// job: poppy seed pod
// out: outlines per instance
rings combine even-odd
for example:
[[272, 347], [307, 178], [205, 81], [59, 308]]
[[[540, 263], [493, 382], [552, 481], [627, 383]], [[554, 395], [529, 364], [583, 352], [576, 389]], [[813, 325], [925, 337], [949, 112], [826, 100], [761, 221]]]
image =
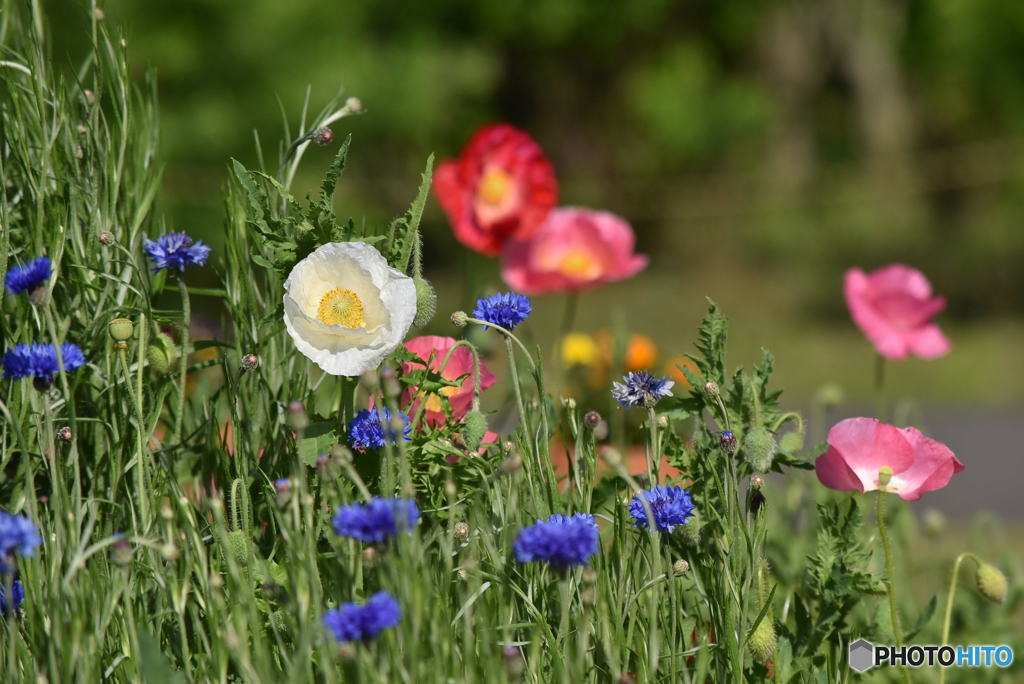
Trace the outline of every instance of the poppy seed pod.
[[432, 319], [436, 313], [437, 297], [433, 288], [427, 280], [415, 276], [414, 281], [416, 296], [416, 313], [413, 321], [413, 325], [418, 328], [427, 325]]
[[125, 318], [115, 318], [109, 322], [108, 327], [110, 336], [117, 342], [124, 342], [132, 338], [134, 331], [134, 325], [132, 320]]

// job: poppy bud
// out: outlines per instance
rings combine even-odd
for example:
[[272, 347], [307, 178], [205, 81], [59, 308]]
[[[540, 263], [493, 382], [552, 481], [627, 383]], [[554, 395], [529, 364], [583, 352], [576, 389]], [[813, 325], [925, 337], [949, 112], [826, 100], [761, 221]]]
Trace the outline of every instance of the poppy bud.
[[226, 545], [226, 550], [237, 566], [243, 568], [248, 567], [252, 559], [251, 541], [246, 533], [241, 530], [233, 530], [227, 534]]
[[415, 277], [414, 282], [416, 297], [416, 313], [413, 321], [413, 325], [419, 328], [428, 324], [432, 319], [436, 312], [437, 297], [433, 288], [429, 282], [423, 278]]
[[757, 662], [764, 664], [770, 660], [777, 644], [777, 640], [770, 609], [751, 634], [748, 640], [748, 645], [752, 655]]
[[800, 432], [795, 430], [786, 433], [779, 439], [779, 447], [782, 452], [788, 454], [797, 454], [803, 450], [804, 442], [804, 435]]
[[1002, 603], [1006, 600], [1008, 589], [1008, 584], [1006, 576], [999, 570], [992, 565], [979, 561], [977, 573], [977, 586], [980, 593], [986, 598], [997, 603]]
[[777, 444], [773, 435], [766, 429], [762, 427], [754, 427], [747, 432], [744, 438], [743, 449], [745, 458], [757, 472], [764, 473], [771, 468], [777, 449]]
[[150, 368], [159, 375], [166, 375], [177, 358], [177, 350], [172, 339], [166, 334], [161, 332], [156, 334], [147, 349], [147, 358]]

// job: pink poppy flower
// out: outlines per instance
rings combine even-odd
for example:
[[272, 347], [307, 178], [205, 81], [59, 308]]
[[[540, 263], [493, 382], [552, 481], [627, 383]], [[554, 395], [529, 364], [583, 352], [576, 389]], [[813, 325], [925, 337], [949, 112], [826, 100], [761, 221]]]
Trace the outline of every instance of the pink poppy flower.
[[901, 264], [892, 264], [867, 274], [855, 267], [845, 273], [844, 295], [853, 320], [872, 343], [881, 356], [896, 360], [905, 358], [911, 354], [927, 359], [937, 358], [949, 352], [951, 345], [938, 326], [931, 322], [931, 318], [945, 307], [945, 298], [933, 297], [930, 283], [920, 271]]
[[502, 257], [502, 276], [506, 283], [517, 291], [530, 294], [579, 291], [633, 276], [647, 265], [648, 257], [634, 253], [635, 236], [631, 226], [622, 218], [607, 212], [564, 206], [553, 211], [529, 241], [511, 240], [505, 246]]
[[442, 161], [434, 173], [433, 188], [440, 204], [448, 216], [457, 239], [469, 248], [490, 256], [497, 256], [505, 242], [512, 237], [526, 239], [534, 232], [557, 202], [557, 183], [553, 168], [540, 147], [527, 133], [507, 124], [492, 124], [480, 128], [471, 139], [458, 159]]
[[[905, 500], [918, 500], [924, 492], [939, 489], [947, 485], [953, 475], [963, 470], [964, 466], [946, 445], [927, 437], [914, 427], [898, 428], [873, 418], [848, 418], [834, 425], [827, 436], [828, 450], [816, 460], [815, 469], [820, 482], [830, 488], [838, 490], [856, 490], [864, 492], [880, 489], [897, 494]], [[879, 482], [883, 467], [891, 470], [891, 477], [884, 486]]]
[[[403, 364], [403, 373], [426, 367], [429, 360], [429, 367], [448, 380], [456, 380], [461, 376], [466, 376], [460, 386], [444, 387], [440, 394], [446, 397], [451, 407], [452, 415], [455, 420], [460, 420], [471, 408], [474, 387], [473, 374], [473, 356], [469, 349], [461, 345], [454, 351], [446, 366], [441, 370], [441, 365], [456, 340], [450, 337], [432, 336], [420, 336], [405, 342], [405, 348], [419, 356], [423, 363], [409, 362]], [[425, 398], [424, 421], [435, 428], [447, 422], [442, 396], [432, 393]], [[414, 417], [419, 409], [419, 402], [424, 398], [417, 388], [407, 388], [402, 395], [402, 407], [407, 410], [410, 416]], [[482, 391], [496, 383], [496, 378], [481, 360], [480, 367], [480, 386]]]

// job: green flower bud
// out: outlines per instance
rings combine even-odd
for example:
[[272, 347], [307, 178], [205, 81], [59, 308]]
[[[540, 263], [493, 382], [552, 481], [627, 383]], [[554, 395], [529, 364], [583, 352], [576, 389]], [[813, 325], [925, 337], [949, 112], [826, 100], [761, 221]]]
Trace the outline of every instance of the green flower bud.
[[134, 331], [134, 325], [132, 320], [125, 318], [117, 318], [110, 321], [108, 325], [109, 333], [114, 340], [118, 342], [124, 342], [132, 338]]
[[777, 645], [777, 640], [770, 609], [769, 611], [749, 636], [748, 645], [751, 653], [755, 660], [762, 664], [766, 664], [771, 659]]
[[746, 433], [743, 443], [743, 451], [746, 459], [757, 472], [766, 473], [771, 467], [778, 447], [774, 437], [768, 430], [762, 427], [753, 427]]
[[799, 453], [803, 450], [804, 444], [804, 436], [801, 432], [794, 430], [783, 435], [779, 441], [779, 447], [782, 452], [787, 454], [794, 455]]
[[701, 540], [701, 533], [702, 523], [699, 511], [694, 510], [687, 524], [678, 526], [681, 535], [685, 542], [691, 545], [695, 546], [699, 544]]
[[420, 327], [427, 325], [436, 313], [437, 297], [435, 291], [427, 280], [420, 278], [414, 278], [417, 305], [416, 312], [413, 322], [413, 326]]
[[998, 569], [992, 565], [979, 561], [977, 573], [977, 584], [979, 592], [986, 598], [997, 603], [1001, 603], [1005, 602], [1008, 591], [1008, 582], [1006, 576]]
[[463, 311], [457, 311], [451, 314], [451, 323], [457, 327], [465, 327], [467, 323], [468, 315]]
[[147, 358], [150, 368], [159, 375], [166, 375], [177, 358], [177, 352], [173, 340], [167, 335], [161, 332], [156, 334], [147, 348]]
[[252, 554], [251, 541], [248, 535], [242, 530], [233, 530], [227, 534], [226, 545], [226, 550], [237, 566], [241, 568], [245, 568], [249, 566], [252, 560]]

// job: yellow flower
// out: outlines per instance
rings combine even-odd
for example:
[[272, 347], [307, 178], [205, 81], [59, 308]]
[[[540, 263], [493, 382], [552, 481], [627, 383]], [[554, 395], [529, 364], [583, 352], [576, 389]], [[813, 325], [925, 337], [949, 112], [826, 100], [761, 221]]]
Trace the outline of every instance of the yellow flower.
[[600, 359], [600, 350], [596, 341], [589, 334], [576, 332], [566, 335], [562, 341], [562, 355], [563, 363], [568, 367], [577, 365], [590, 367]]

